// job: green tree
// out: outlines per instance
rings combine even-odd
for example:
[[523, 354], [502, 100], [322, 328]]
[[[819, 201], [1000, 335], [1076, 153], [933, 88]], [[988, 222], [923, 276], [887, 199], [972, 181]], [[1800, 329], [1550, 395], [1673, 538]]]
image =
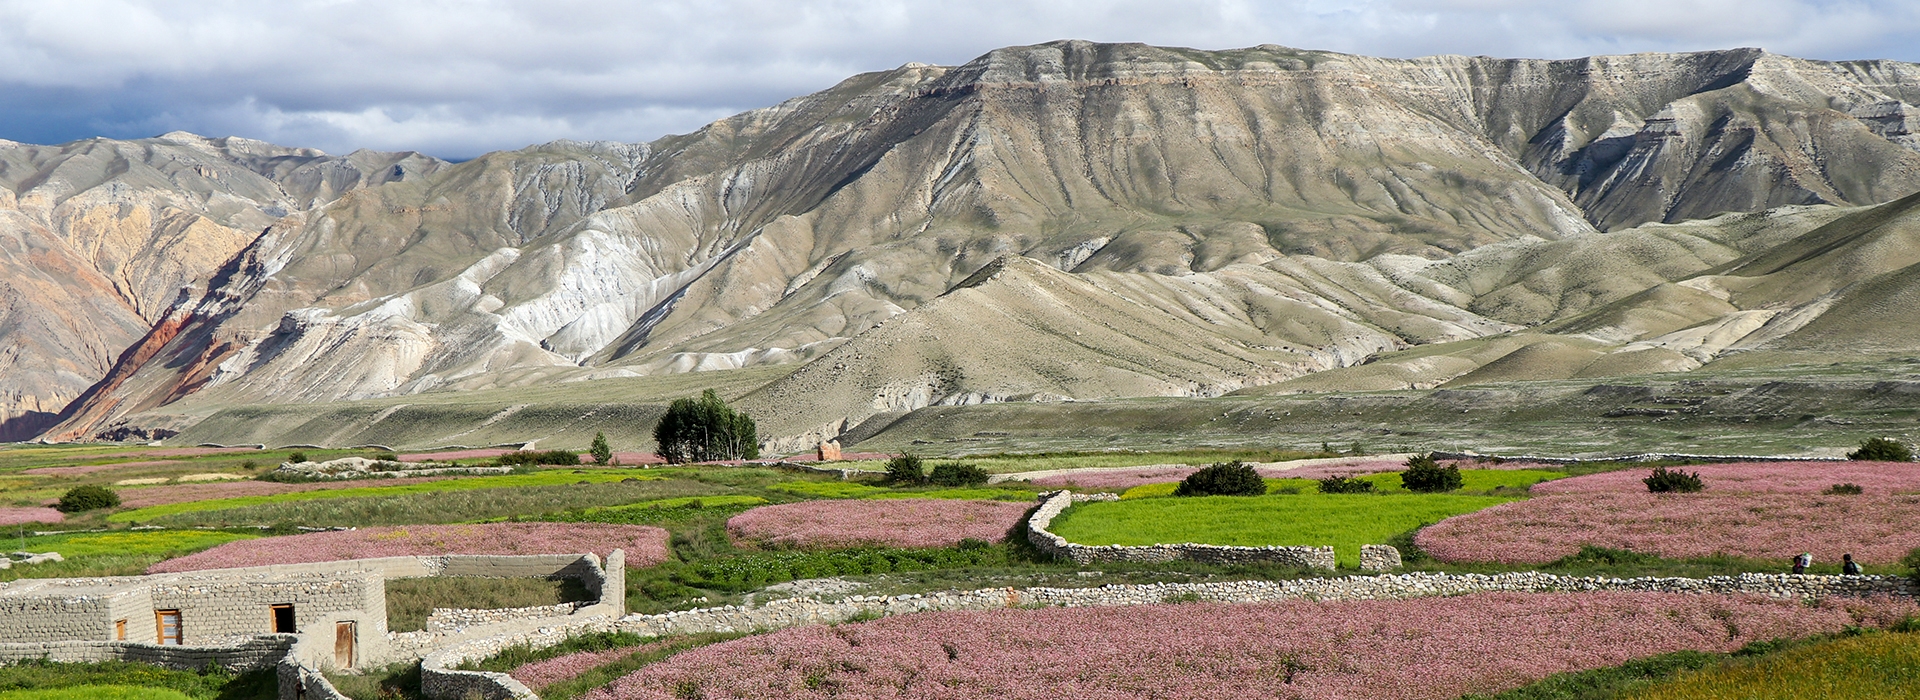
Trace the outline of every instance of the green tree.
[[708, 389], [698, 398], [679, 399], [672, 402], [654, 431], [658, 454], [669, 463], [680, 463], [738, 459], [758, 459], [757, 426], [748, 415], [730, 408], [719, 398], [714, 390]]
[[886, 469], [888, 482], [897, 485], [915, 485], [927, 483], [928, 478], [925, 472], [923, 458], [909, 453], [894, 457], [887, 462]]
[[1206, 496], [1210, 495], [1257, 496], [1266, 494], [1266, 484], [1253, 467], [1238, 460], [1228, 462], [1211, 464], [1186, 477], [1176, 489], [1174, 496]]
[[1848, 460], [1865, 461], [1876, 461], [1909, 462], [1914, 460], [1911, 450], [1905, 445], [1895, 440], [1884, 438], [1872, 438], [1863, 442], [1859, 449], [1847, 455]]
[[613, 453], [603, 433], [597, 431], [590, 448], [590, 453], [598, 464], [605, 466], [613, 463]]
[[1424, 493], [1442, 493], [1460, 489], [1463, 483], [1463, 478], [1457, 466], [1450, 465], [1443, 468], [1432, 457], [1430, 453], [1413, 456], [1406, 463], [1407, 469], [1401, 473], [1402, 485], [1409, 491]]
[[115, 491], [96, 485], [82, 485], [71, 489], [61, 496], [56, 507], [60, 512], [75, 513], [104, 508], [118, 507], [122, 501]]

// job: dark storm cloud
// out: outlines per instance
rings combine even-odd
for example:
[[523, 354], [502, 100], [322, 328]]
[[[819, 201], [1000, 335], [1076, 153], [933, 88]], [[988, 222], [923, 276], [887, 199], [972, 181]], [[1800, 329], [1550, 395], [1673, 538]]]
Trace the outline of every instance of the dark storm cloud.
[[1194, 0], [992, 0], [970, 3], [893, 0], [719, 0], [644, 2], [600, 0], [314, 0], [265, 3], [234, 0], [0, 0], [0, 138], [50, 143], [91, 136], [138, 137], [179, 129], [214, 135], [235, 134], [338, 152], [357, 148], [416, 149], [454, 158], [560, 138], [639, 140], [690, 130], [721, 116], [829, 86], [848, 75], [911, 62], [958, 64], [996, 47], [1069, 38], [1223, 48], [1269, 43], [1389, 56], [1455, 53], [1540, 57], [1752, 46], [1809, 58], [1920, 58], [1920, 11], [1904, 0], [1615, 0], [1572, 2], [1505, 0], [1380, 0], [1369, 2]]

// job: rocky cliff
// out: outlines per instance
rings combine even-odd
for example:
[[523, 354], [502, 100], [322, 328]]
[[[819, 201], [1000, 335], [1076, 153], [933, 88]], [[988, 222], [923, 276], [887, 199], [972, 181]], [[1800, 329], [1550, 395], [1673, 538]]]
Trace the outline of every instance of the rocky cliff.
[[50, 147], [0, 142], [0, 422], [0, 440], [29, 438], [65, 405], [102, 378], [119, 356], [163, 319], [174, 305], [191, 300], [199, 285], [271, 225], [332, 201], [344, 192], [433, 173], [446, 164], [417, 154], [358, 152], [342, 158], [235, 138], [213, 139], [174, 133], [139, 141], [91, 140]]
[[[194, 270], [221, 268], [186, 296], [128, 309], [74, 381], [103, 377], [66, 411], [52, 438], [184, 425], [225, 405], [327, 401], [785, 363], [811, 363], [743, 399], [769, 413], [770, 436], [806, 441], [880, 414], [942, 403], [1147, 395], [1207, 395], [1298, 381], [1415, 347], [1442, 347], [1449, 370], [1407, 370], [1410, 384], [1452, 381], [1507, 354], [1452, 345], [1609, 312], [1667, 333], [1676, 322], [1750, 324], [1727, 315], [1788, 300], [1682, 280], [1798, 239], [1857, 206], [1891, 201], [1920, 189], [1920, 144], [1909, 133], [1920, 67], [1892, 62], [1817, 63], [1750, 50], [1545, 61], [1458, 57], [1393, 60], [1267, 47], [1217, 52], [1059, 41], [995, 51], [958, 68], [908, 65], [645, 145], [554, 143], [449, 166], [419, 161], [398, 181], [318, 177], [319, 165], [272, 167], [228, 157], [233, 170], [272, 185], [253, 206]], [[1647, 333], [1567, 327], [1566, 339], [1526, 357], [1604, 354]], [[1737, 211], [1766, 216], [1667, 226]]]

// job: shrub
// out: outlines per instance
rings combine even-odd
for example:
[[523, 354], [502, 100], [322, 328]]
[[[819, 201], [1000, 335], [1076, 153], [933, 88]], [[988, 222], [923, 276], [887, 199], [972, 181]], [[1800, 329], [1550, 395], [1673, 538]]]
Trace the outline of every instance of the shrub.
[[1693, 493], [1703, 490], [1704, 485], [1697, 472], [1689, 473], [1679, 469], [1669, 470], [1664, 467], [1655, 467], [1651, 475], [1643, 480], [1649, 492], [1658, 493]]
[[571, 451], [565, 450], [551, 450], [547, 451], [518, 451], [506, 453], [498, 456], [495, 461], [500, 466], [527, 465], [575, 465], [580, 464], [579, 455]]
[[1862, 443], [1859, 449], [1846, 455], [1849, 460], [1864, 461], [1876, 461], [1909, 462], [1914, 460], [1911, 450], [1905, 445], [1895, 440], [1884, 438], [1870, 438]]
[[1916, 585], [1920, 585], [1920, 547], [1916, 547], [1908, 552], [1900, 562], [1908, 571], [1910, 576]]
[[903, 454], [889, 460], [886, 466], [886, 479], [889, 483], [897, 485], [915, 485], [927, 483], [927, 476], [924, 469], [924, 460], [917, 455]]
[[973, 464], [957, 463], [943, 463], [935, 466], [929, 477], [930, 482], [937, 485], [955, 487], [985, 485], [989, 479], [989, 474], [983, 469]]
[[707, 389], [699, 398], [676, 399], [654, 429], [658, 454], [669, 463], [679, 463], [758, 458], [757, 427], [750, 417], [727, 406], [712, 389]]
[[589, 452], [597, 464], [604, 466], [613, 464], [613, 453], [610, 446], [602, 432], [597, 431]]
[[1174, 496], [1203, 496], [1208, 495], [1257, 496], [1266, 494], [1266, 484], [1253, 467], [1236, 460], [1229, 462], [1212, 464], [1185, 478], [1174, 492]]
[[290, 463], [304, 463], [310, 461], [304, 452], [293, 452], [288, 457], [287, 461]]
[[1321, 494], [1332, 494], [1370, 493], [1374, 491], [1375, 483], [1356, 478], [1334, 475], [1318, 480], [1318, 489]]
[[61, 496], [56, 507], [60, 512], [75, 513], [99, 509], [116, 507], [121, 504], [121, 499], [114, 491], [98, 485], [82, 485], [71, 489]]
[[1441, 467], [1428, 453], [1411, 457], [1406, 463], [1407, 469], [1401, 473], [1402, 483], [1407, 490], [1422, 493], [1440, 493], [1458, 490], [1463, 485], [1463, 478], [1457, 466]]
[[1859, 495], [1863, 493], [1863, 489], [1860, 485], [1851, 483], [1842, 483], [1836, 484], [1821, 492], [1826, 495]]
[[392, 452], [382, 452], [374, 455], [370, 458], [377, 462], [398, 462], [399, 460], [398, 456]]

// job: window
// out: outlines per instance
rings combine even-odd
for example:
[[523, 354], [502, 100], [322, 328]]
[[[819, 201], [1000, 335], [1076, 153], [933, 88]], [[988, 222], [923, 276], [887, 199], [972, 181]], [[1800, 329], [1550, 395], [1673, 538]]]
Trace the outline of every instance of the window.
[[180, 611], [175, 609], [173, 610], [159, 610], [155, 611], [158, 640], [159, 645], [183, 645], [183, 634]]
[[271, 606], [272, 624], [272, 633], [292, 634], [296, 632], [295, 613], [293, 604], [279, 604]]
[[124, 642], [127, 638], [127, 619], [120, 619], [115, 621], [115, 640]]

